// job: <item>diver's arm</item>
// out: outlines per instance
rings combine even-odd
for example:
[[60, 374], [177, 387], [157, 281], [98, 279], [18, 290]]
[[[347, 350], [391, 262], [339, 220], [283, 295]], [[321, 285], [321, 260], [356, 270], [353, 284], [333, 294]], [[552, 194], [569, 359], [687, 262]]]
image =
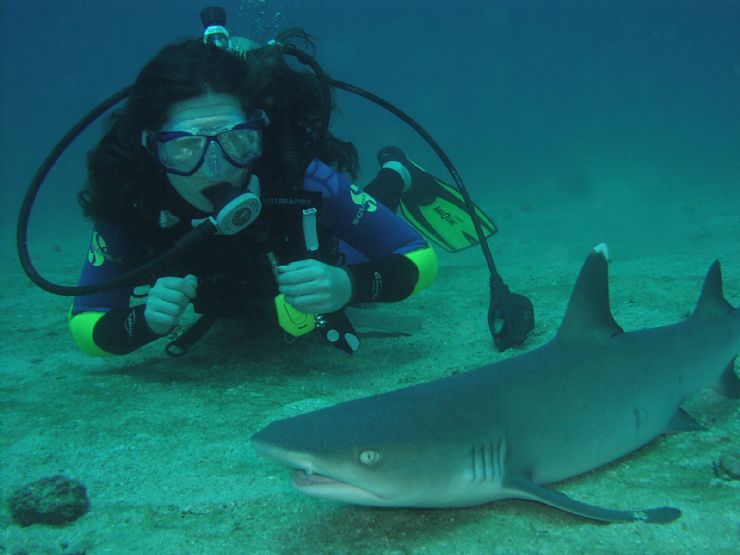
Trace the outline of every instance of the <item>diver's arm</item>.
[[320, 191], [324, 200], [324, 216], [339, 237], [363, 255], [365, 260], [351, 261], [343, 267], [349, 275], [352, 286], [351, 302], [394, 302], [402, 300], [430, 285], [436, 276], [437, 258], [433, 250], [414, 229], [399, 217], [351, 184], [348, 178], [320, 162], [314, 161], [308, 168], [304, 186], [309, 190]]
[[69, 329], [76, 344], [83, 352], [95, 356], [103, 356], [128, 354], [161, 337], [150, 329], [147, 324], [144, 315], [145, 305], [139, 305], [132, 308], [120, 309], [113, 309], [106, 312], [90, 311], [74, 314], [70, 313], [69, 320]]
[[85, 353], [102, 356], [110, 354], [128, 354], [165, 335], [178, 325], [184, 311], [197, 294], [197, 279], [192, 274], [183, 278], [171, 276], [159, 278], [148, 294], [146, 304], [130, 308], [113, 308], [107, 311], [86, 311], [75, 314], [70, 313], [69, 328], [76, 343]]
[[355, 303], [376, 302], [395, 302], [403, 300], [430, 285], [436, 275], [437, 267], [436, 255], [431, 247], [427, 246], [413, 251], [401, 254], [392, 254], [367, 261], [348, 265], [344, 267], [347, 271], [350, 278], [352, 291], [351, 302]]
[[[144, 316], [145, 305], [129, 307], [131, 288], [123, 286], [98, 293], [75, 297], [68, 316], [68, 326], [75, 343], [85, 353], [96, 356], [130, 353], [162, 336], [149, 329]], [[124, 230], [119, 226], [96, 224], [79, 282], [80, 285], [91, 285], [108, 281], [123, 274], [129, 268], [126, 262], [130, 257], [131, 249]]]

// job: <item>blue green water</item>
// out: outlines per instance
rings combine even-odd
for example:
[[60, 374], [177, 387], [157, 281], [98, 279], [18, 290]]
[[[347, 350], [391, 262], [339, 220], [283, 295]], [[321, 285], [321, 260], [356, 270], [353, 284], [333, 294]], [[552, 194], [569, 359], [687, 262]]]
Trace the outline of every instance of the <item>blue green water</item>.
[[[316, 37], [318, 59], [333, 76], [363, 86], [405, 109], [431, 132], [454, 161], [475, 195], [505, 195], [507, 191], [551, 189], [568, 194], [599, 186], [627, 186], [639, 179], [657, 188], [735, 187], [740, 179], [740, 101], [740, 36], [737, 32], [740, 4], [731, 0], [587, 1], [420, 1], [316, 2], [234, 0], [225, 3], [233, 31], [265, 40], [280, 26], [300, 25]], [[73, 1], [34, 0], [30, 2], [3, 2], [0, 11], [4, 45], [0, 57], [0, 185], [3, 221], [12, 220], [24, 186], [55, 141], [96, 103], [132, 81], [141, 65], [163, 44], [200, 33], [198, 14], [204, 3], [193, 1]], [[335, 120], [336, 131], [359, 145], [368, 180], [375, 172], [374, 154], [386, 143], [400, 143], [433, 169], [441, 169], [431, 152], [400, 124], [371, 105], [340, 96], [341, 115]], [[66, 202], [84, 179], [82, 155], [98, 135], [97, 128], [63, 160], [47, 193], [53, 206]]]
[[[589, 502], [629, 508], [667, 504], [681, 506], [685, 516], [671, 527], [598, 527], [553, 511], [514, 501], [457, 511], [381, 511], [336, 505], [307, 498], [289, 488], [286, 472], [259, 459], [247, 444], [249, 435], [275, 418], [467, 370], [519, 352], [495, 353], [486, 329], [487, 275], [477, 250], [441, 257], [442, 267], [435, 287], [393, 309], [423, 319], [423, 330], [409, 339], [368, 337], [352, 359], [313, 343], [285, 345], [265, 335], [246, 336], [239, 326], [221, 325], [187, 359], [171, 360], [157, 343], [124, 359], [90, 359], [76, 351], [66, 331], [67, 301], [31, 288], [12, 255], [15, 218], [27, 182], [55, 142], [94, 105], [132, 81], [141, 65], [166, 43], [199, 35], [201, 1], [34, 0], [0, 4], [0, 234], [0, 309], [4, 317], [0, 347], [3, 422], [0, 426], [2, 505], [16, 486], [62, 471], [87, 483], [92, 511], [69, 528], [18, 527], [0, 510], [0, 552], [59, 553], [85, 549], [89, 553], [458, 553], [730, 552], [737, 543], [737, 484], [712, 472], [723, 453], [737, 452], [740, 427], [736, 403], [705, 396], [692, 408], [710, 431], [670, 437], [625, 460], [565, 485], [562, 490]], [[492, 213], [501, 231], [490, 243], [508, 284], [534, 301], [538, 325], [522, 351], [543, 344], [555, 333], [579, 265], [589, 248], [604, 239], [612, 245], [612, 304], [616, 319], [628, 330], [676, 322], [693, 307], [705, 270], [716, 257], [723, 262], [726, 296], [736, 306], [740, 300], [740, 5], [735, 0], [691, 0], [329, 1], [224, 1], [232, 31], [265, 41], [278, 29], [299, 24], [316, 38], [318, 60], [333, 77], [360, 85], [398, 105], [426, 127], [451, 157], [476, 200]], [[63, 156], [41, 194], [32, 221], [31, 248], [42, 271], [68, 283], [75, 281], [85, 253], [88, 228], [73, 200], [84, 179], [84, 156], [103, 128], [98, 123]], [[364, 181], [374, 176], [378, 148], [398, 144], [428, 168], [443, 175], [444, 169], [427, 147], [395, 118], [341, 92], [334, 131], [360, 148]]]

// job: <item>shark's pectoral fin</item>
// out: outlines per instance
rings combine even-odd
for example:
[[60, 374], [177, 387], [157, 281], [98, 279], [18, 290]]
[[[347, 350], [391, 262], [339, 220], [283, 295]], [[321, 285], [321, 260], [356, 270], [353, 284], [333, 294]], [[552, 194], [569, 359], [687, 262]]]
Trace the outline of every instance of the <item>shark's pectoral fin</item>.
[[683, 409], [679, 408], [678, 412], [674, 414], [674, 415], [663, 433], [667, 434], [674, 433], [687, 432], [706, 431], [707, 427], [704, 426], [697, 421]]
[[511, 480], [506, 483], [507, 490], [520, 493], [520, 498], [539, 502], [567, 512], [591, 519], [604, 522], [633, 522], [640, 521], [650, 523], [670, 523], [681, 516], [680, 510], [670, 507], [661, 507], [637, 511], [619, 511], [586, 504], [575, 500], [562, 493], [544, 488], [531, 482], [523, 480]]

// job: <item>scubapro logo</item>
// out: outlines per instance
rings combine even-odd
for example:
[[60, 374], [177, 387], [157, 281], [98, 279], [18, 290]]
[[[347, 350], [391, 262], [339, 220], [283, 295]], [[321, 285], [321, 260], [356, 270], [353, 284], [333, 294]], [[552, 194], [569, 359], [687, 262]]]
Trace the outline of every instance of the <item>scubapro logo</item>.
[[101, 267], [106, 261], [121, 262], [120, 258], [113, 257], [109, 252], [108, 244], [101, 234], [97, 231], [93, 231], [88, 252], [88, 262], [94, 267]]
[[88, 260], [92, 266], [97, 267], [102, 266], [108, 254], [108, 248], [107, 243], [100, 233], [93, 231], [90, 245], [88, 253]]
[[266, 204], [271, 205], [285, 205], [289, 206], [300, 205], [310, 206], [312, 202], [310, 198], [300, 198], [278, 197], [265, 197], [261, 200]]
[[353, 225], [357, 225], [364, 215], [366, 213], [371, 213], [377, 210], [378, 207], [377, 202], [373, 197], [360, 190], [356, 185], [352, 184], [350, 187], [351, 198], [353, 203], [359, 206], [357, 213], [352, 221]]

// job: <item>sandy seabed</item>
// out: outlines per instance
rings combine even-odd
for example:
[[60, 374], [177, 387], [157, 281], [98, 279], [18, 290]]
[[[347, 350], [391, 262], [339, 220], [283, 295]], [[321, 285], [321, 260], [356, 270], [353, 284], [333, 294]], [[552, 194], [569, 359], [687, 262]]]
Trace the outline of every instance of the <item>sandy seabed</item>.
[[[423, 323], [421, 331], [409, 337], [364, 336], [360, 351], [351, 357], [318, 341], [302, 340], [289, 344], [273, 331], [245, 331], [238, 321], [221, 321], [184, 359], [165, 356], [161, 340], [127, 357], [93, 359], [77, 352], [66, 330], [67, 299], [51, 296], [33, 287], [17, 265], [10, 229], [2, 246], [0, 282], [2, 314], [1, 419], [0, 553], [173, 553], [389, 553], [740, 553], [740, 482], [718, 477], [713, 469], [722, 454], [740, 450], [740, 416], [737, 403], [706, 391], [686, 407], [708, 430], [662, 437], [626, 458], [559, 485], [557, 489], [586, 502], [615, 508], [680, 507], [684, 516], [669, 525], [624, 524], [603, 526], [531, 502], [505, 501], [468, 509], [446, 510], [377, 509], [342, 505], [306, 497], [291, 488], [286, 470], [258, 457], [249, 444], [250, 435], [273, 420], [343, 401], [469, 370], [541, 346], [555, 334], [581, 264], [592, 245], [607, 240], [611, 248], [610, 276], [612, 311], [626, 331], [671, 323], [685, 317], [693, 307], [710, 262], [720, 258], [725, 278], [725, 296], [735, 305], [740, 304], [740, 193], [697, 192], [664, 199], [592, 196], [576, 201], [535, 198], [500, 203], [494, 213], [501, 232], [490, 241], [500, 270], [514, 291], [528, 295], [536, 306], [537, 326], [525, 346], [500, 354], [494, 351], [486, 323], [487, 270], [476, 248], [457, 255], [442, 255], [439, 276], [433, 288], [399, 305], [380, 308], [388, 314], [418, 315]], [[59, 472], [86, 484], [92, 508], [86, 515], [67, 527], [36, 525], [24, 528], [13, 523], [6, 502], [15, 489], [27, 483]], [[37, 249], [47, 266], [57, 268], [55, 279], [73, 281], [83, 254], [60, 240]]]

